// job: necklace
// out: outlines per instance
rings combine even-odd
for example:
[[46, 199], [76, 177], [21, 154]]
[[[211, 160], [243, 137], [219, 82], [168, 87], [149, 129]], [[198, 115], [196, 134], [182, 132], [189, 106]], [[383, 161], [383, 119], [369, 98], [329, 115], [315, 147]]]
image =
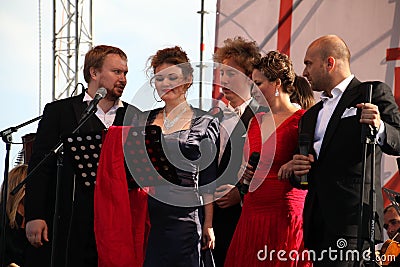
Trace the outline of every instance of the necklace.
[[187, 110], [187, 106], [185, 106], [176, 116], [175, 118], [171, 120], [167, 118], [166, 112], [164, 107], [163, 111], [164, 127], [164, 128], [168, 130], [171, 129], [182, 116], [186, 111]]

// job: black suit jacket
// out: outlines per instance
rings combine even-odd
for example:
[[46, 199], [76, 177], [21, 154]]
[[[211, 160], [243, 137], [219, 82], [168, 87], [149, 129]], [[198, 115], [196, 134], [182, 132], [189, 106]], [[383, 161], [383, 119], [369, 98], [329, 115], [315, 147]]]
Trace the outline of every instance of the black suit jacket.
[[[304, 234], [305, 244], [309, 249], [319, 245], [312, 242], [315, 238], [313, 231], [315, 218], [322, 218], [327, 229], [332, 235], [341, 236], [357, 237], [358, 211], [360, 188], [363, 170], [362, 165], [362, 158], [361, 125], [360, 121], [361, 110], [358, 109], [355, 116], [342, 117], [346, 109], [353, 107], [359, 103], [365, 102], [366, 97], [367, 85], [354, 78], [344, 92], [328, 123], [318, 158], [314, 163], [308, 176], [309, 181], [308, 192], [305, 203], [304, 212]], [[368, 237], [369, 200], [368, 196], [371, 183], [371, 157], [375, 156], [375, 181], [377, 201], [376, 240], [382, 240], [383, 213], [383, 205], [380, 176], [382, 152], [393, 155], [400, 155], [400, 114], [391, 90], [386, 84], [379, 82], [373, 82], [373, 92], [372, 103], [378, 106], [381, 118], [385, 125], [386, 139], [382, 146], [376, 146], [374, 156], [368, 149], [364, 200], [364, 208], [363, 237]], [[300, 133], [306, 133], [313, 138], [319, 110], [323, 107], [321, 101], [309, 109], [302, 117], [299, 127]]]
[[[269, 110], [268, 108], [262, 107], [253, 99], [245, 109], [238, 122], [231, 134], [218, 166], [217, 173], [217, 185], [230, 184], [234, 184], [237, 180], [237, 174], [242, 163], [243, 152], [243, 148], [245, 140], [245, 135], [250, 121], [254, 116], [255, 113]], [[217, 266], [223, 266], [226, 254], [228, 248], [241, 213], [241, 205], [239, 204], [223, 209], [214, 204], [214, 208], [213, 225], [215, 233], [217, 245], [214, 251], [215, 260]]]
[[[84, 178], [75, 176], [71, 159], [66, 154], [63, 158], [63, 165], [60, 170], [59, 199], [59, 212], [56, 254], [56, 266], [63, 266], [66, 256], [69, 260], [68, 266], [79, 266], [79, 262], [84, 258], [97, 260], [97, 254], [94, 239], [93, 214], [94, 186], [92, 182], [88, 187]], [[84, 94], [53, 102], [46, 105], [43, 112], [43, 116], [39, 124], [28, 169], [30, 173], [51, 149], [66, 135], [71, 134], [76, 127], [87, 105], [83, 100]], [[49, 227], [49, 238], [52, 238], [53, 217], [55, 204], [57, 169], [56, 156], [53, 155], [27, 182], [25, 192], [25, 217], [27, 222], [36, 219], [44, 219]], [[28, 253], [27, 266], [48, 266], [51, 244], [47, 244], [38, 250], [31, 247]], [[94, 113], [80, 129], [78, 133], [100, 132], [106, 128]], [[115, 118], [120, 120], [129, 104], [124, 103], [124, 107]]]

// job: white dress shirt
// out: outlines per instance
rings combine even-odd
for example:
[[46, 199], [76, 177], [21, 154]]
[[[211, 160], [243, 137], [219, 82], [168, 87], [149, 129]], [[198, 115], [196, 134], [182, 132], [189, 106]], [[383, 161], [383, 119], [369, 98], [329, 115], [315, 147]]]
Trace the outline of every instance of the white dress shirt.
[[220, 124], [220, 145], [219, 162], [218, 160], [219, 163], [221, 159], [225, 149], [227, 143], [232, 132], [236, 126], [240, 119], [240, 117], [244, 112], [246, 108], [252, 99], [253, 98], [250, 98], [241, 104], [241, 105], [234, 108], [229, 104], [223, 108], [223, 115], [224, 115]]
[[[317, 120], [315, 132], [314, 137], [314, 142], [313, 146], [315, 151], [318, 159], [323, 139], [329, 122], [335, 109], [345, 90], [348, 86], [355, 75], [352, 74], [341, 82], [331, 91], [332, 97], [329, 97], [324, 91], [321, 95], [321, 99], [323, 102], [323, 108], [319, 112]], [[377, 136], [378, 144], [382, 145], [385, 138], [384, 127], [382, 120], [380, 126]]]
[[[97, 110], [95, 114], [105, 126], [107, 128], [108, 128], [113, 124], [116, 114], [116, 112], [119, 107], [123, 107], [123, 104], [121, 100], [119, 98], [116, 102], [115, 100], [114, 106], [107, 112], [105, 113], [97, 104]], [[83, 102], [87, 102], [88, 106], [93, 99], [86, 91], [83, 100]]]

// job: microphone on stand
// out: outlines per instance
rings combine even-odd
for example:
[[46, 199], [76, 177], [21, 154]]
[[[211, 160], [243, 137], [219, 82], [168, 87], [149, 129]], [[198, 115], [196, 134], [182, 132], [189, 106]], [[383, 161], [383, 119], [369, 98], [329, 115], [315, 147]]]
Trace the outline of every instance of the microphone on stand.
[[89, 104], [87, 108], [85, 110], [82, 115], [82, 119], [83, 118], [89, 115], [93, 110], [97, 110], [97, 105], [101, 99], [102, 99], [106, 96], [107, 92], [107, 90], [103, 87], [102, 87], [97, 90], [95, 95], [93, 99]]
[[[306, 133], [301, 133], [299, 136], [298, 142], [299, 144], [299, 151], [301, 155], [303, 155], [308, 156], [309, 152], [309, 148], [311, 144], [311, 142], [310, 135]], [[300, 177], [300, 185], [308, 185], [308, 179], [307, 174], [305, 174]]]
[[[249, 166], [250, 164], [253, 168], [253, 171], [254, 173], [256, 169], [259, 162], [260, 157], [260, 153], [258, 152], [253, 152], [249, 158], [248, 163]], [[241, 194], [243, 194], [243, 195], [247, 193], [249, 188], [249, 184], [250, 182], [248, 180], [244, 179], [241, 188]]]

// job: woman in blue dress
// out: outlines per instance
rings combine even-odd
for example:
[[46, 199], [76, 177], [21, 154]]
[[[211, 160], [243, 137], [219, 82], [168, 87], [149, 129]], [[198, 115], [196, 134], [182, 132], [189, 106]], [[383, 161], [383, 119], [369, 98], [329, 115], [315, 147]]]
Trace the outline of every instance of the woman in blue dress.
[[151, 226], [145, 260], [144, 267], [179, 266], [202, 266], [201, 250], [213, 249], [215, 240], [212, 226], [214, 181], [216, 177], [216, 160], [219, 131], [218, 120], [200, 109], [194, 108], [186, 101], [186, 94], [193, 81], [193, 69], [185, 52], [179, 46], [158, 50], [157, 53], [149, 59], [150, 65], [148, 69], [152, 74], [151, 83], [155, 89], [154, 96], [159, 97], [166, 105], [162, 108], [154, 109], [147, 112], [147, 125], [156, 125], [162, 128], [163, 142], [163, 148], [168, 159], [174, 166], [180, 181], [178, 184], [169, 184], [156, 186], [149, 192], [148, 206]]

